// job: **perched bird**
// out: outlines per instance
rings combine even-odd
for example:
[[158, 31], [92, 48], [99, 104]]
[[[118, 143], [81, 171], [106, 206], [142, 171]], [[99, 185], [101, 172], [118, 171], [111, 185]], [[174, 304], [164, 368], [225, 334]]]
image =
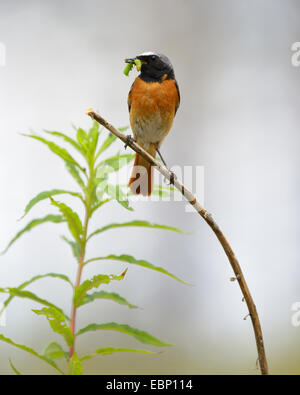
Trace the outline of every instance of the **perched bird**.
[[[154, 52], [146, 52], [131, 59], [126, 59], [126, 62], [132, 63], [138, 59], [141, 63], [140, 74], [135, 80], [130, 90], [128, 97], [128, 104], [131, 128], [133, 132], [134, 140], [152, 156], [155, 158], [157, 151], [165, 164], [159, 150], [164, 139], [168, 133], [171, 127], [180, 102], [180, 94], [178, 85], [175, 78], [173, 67], [169, 59], [165, 55]], [[153, 187], [153, 167], [143, 158], [140, 155], [136, 154], [131, 177], [129, 181], [129, 185], [132, 193], [147, 196], [151, 195]]]

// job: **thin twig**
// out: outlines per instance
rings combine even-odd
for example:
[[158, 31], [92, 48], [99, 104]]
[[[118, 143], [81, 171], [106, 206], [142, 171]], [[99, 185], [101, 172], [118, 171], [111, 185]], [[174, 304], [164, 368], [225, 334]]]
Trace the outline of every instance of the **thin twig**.
[[188, 201], [207, 223], [216, 235], [226, 254], [233, 270], [247, 305], [252, 322], [256, 341], [259, 363], [261, 372], [264, 376], [268, 374], [268, 367], [265, 353], [263, 337], [260, 322], [256, 308], [239, 263], [229, 243], [210, 213], [201, 206], [192, 192], [187, 189], [178, 179], [174, 179], [171, 172], [139, 146], [133, 139], [129, 139], [115, 127], [108, 122], [92, 109], [91, 108], [86, 111], [86, 114], [103, 126], [109, 131], [116, 136], [155, 167], [164, 177], [170, 181], [175, 187]]

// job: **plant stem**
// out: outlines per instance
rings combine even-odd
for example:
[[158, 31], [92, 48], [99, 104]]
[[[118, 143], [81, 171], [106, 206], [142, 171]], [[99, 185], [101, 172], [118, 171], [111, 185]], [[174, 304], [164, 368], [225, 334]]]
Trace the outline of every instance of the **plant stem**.
[[[85, 258], [86, 235], [87, 233], [88, 219], [87, 212], [86, 213], [85, 223], [84, 230], [84, 236], [80, 257], [78, 262], [78, 266], [75, 285], [74, 290], [74, 294], [76, 290], [80, 285], [83, 267], [83, 265]], [[73, 335], [74, 341], [73, 345], [70, 349], [69, 354], [69, 358], [71, 358], [74, 353], [75, 349], [75, 341], [76, 319], [76, 315], [77, 309], [73, 301], [72, 303], [72, 309], [70, 327]]]
[[[89, 170], [88, 185], [86, 190], [84, 204], [85, 202], [85, 215], [81, 248], [80, 256], [78, 262], [78, 266], [75, 285], [74, 288], [74, 295], [76, 290], [80, 286], [82, 274], [85, 258], [87, 239], [88, 228], [89, 220], [91, 216], [92, 212], [92, 195], [93, 191], [94, 171], [94, 161], [89, 164]], [[71, 358], [75, 351], [76, 325], [76, 319], [77, 307], [72, 300], [72, 307], [70, 327], [73, 335], [74, 340], [73, 345], [70, 349], [69, 354], [69, 358]]]

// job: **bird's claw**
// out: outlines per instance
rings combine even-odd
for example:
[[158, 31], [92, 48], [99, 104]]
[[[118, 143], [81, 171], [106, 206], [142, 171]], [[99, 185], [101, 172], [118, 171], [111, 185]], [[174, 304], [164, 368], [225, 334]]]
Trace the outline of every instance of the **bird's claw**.
[[125, 150], [126, 150], [126, 149], [130, 143], [135, 142], [134, 138], [130, 135], [128, 135], [127, 134], [126, 139], [127, 140], [124, 146]]
[[175, 180], [177, 180], [177, 177], [175, 173], [171, 171], [170, 170], [171, 177], [170, 175], [170, 180], [167, 180], [165, 177], [165, 182], [169, 184], [168, 185], [174, 184]]

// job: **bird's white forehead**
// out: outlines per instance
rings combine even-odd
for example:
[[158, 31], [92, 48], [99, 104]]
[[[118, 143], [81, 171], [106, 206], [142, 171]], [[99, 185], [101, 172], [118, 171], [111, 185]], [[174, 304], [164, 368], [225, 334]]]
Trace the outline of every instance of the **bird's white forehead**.
[[149, 52], [145, 52], [137, 56], [146, 56], [155, 55], [155, 53], [151, 51], [147, 51]]

